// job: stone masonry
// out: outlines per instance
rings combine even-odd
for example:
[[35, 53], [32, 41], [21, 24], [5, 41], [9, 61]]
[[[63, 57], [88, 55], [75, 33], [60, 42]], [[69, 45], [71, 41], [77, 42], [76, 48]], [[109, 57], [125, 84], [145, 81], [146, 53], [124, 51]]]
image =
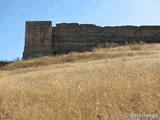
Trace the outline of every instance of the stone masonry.
[[33, 22], [26, 22], [26, 26], [25, 41], [25, 46], [23, 55], [23, 59], [35, 58], [44, 56], [53, 55], [52, 46], [52, 25], [51, 21], [42, 21], [44, 22], [38, 21], [39, 22], [35, 21], [33, 21], [35, 22], [31, 21]]
[[112, 27], [108, 26], [104, 27], [100, 27], [93, 24], [86, 24], [70, 23], [66, 23], [56, 24], [56, 27], [52, 27], [52, 22], [50, 21], [27, 21], [26, 23], [25, 44], [23, 55], [23, 59], [35, 58], [45, 56], [51, 56], [55, 54], [64, 54], [68, 53], [72, 51], [76, 51], [80, 52], [93, 49], [95, 47], [100, 46], [100, 45], [105, 47], [105, 46], [107, 42], [114, 42], [120, 44], [125, 44], [125, 41], [130, 42], [134, 41], [138, 42], [143, 41], [149, 43], [156, 43], [160, 42], [160, 26], [118, 26]]

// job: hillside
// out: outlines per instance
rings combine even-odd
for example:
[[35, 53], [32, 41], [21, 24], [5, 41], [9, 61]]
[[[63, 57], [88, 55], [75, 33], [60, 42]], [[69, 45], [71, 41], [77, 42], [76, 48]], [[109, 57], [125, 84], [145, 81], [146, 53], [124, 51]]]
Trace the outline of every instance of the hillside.
[[[0, 120], [10, 119], [11, 120], [126, 120], [130, 119], [124, 115], [135, 114], [153, 114], [146, 119], [157, 118], [156, 114], [160, 114], [160, 44], [146, 44], [142, 46], [135, 45], [133, 46], [123, 46], [111, 48], [103, 48], [95, 49], [90, 52], [77, 53], [75, 52], [69, 54], [50, 57], [46, 57], [28, 60], [18, 61], [8, 64], [0, 69]], [[133, 119], [136, 116], [130, 115]], [[142, 118], [137, 118], [138, 120]]]

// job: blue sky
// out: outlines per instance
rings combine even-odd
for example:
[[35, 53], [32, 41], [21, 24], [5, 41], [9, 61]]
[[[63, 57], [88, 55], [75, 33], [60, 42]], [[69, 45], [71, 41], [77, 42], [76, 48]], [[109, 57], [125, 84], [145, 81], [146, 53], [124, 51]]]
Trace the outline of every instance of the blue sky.
[[24, 49], [25, 25], [25, 21], [52, 21], [53, 27], [57, 23], [70, 23], [75, 22], [73, 23], [87, 24], [85, 23], [91, 24], [95, 24], [99, 26], [105, 26], [138, 25], [160, 25], [160, 0], [0, 0], [0, 60], [12, 60], [18, 58], [16, 57], [22, 58], [22, 54]]

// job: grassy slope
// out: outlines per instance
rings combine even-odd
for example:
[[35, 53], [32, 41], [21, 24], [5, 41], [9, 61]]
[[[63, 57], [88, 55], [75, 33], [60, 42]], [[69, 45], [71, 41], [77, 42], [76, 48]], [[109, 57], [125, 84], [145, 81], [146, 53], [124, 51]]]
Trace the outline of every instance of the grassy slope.
[[154, 44], [152, 45], [144, 45], [141, 50], [133, 51], [128, 47], [122, 47], [110, 48], [94, 50], [93, 52], [73, 53], [66, 55], [61, 55], [53, 57], [47, 57], [29, 60], [27, 61], [20, 61], [9, 64], [0, 70], [0, 119], [27, 120], [80, 120], [84, 119], [91, 120], [98, 120], [102, 119], [109, 120], [125, 120], [124, 114], [127, 113], [131, 114], [140, 113], [160, 114], [160, 48], [160, 44]]

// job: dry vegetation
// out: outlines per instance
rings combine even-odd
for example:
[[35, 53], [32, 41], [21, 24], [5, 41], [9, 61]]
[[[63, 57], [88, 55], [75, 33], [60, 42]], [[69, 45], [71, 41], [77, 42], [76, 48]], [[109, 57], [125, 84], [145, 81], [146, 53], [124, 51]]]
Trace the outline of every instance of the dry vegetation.
[[[47, 57], [23, 61], [18, 61], [7, 65], [0, 70], [0, 119], [3, 120], [7, 119], [12, 120], [129, 120], [123, 116], [125, 113], [134, 114], [138, 113], [155, 114], [160, 114], [160, 44], [152, 44], [150, 45], [145, 45], [140, 49], [134, 50], [127, 46], [111, 48], [103, 48], [96, 49], [91, 52], [77, 53], [71, 53], [67, 55], [60, 55], [53, 57]], [[150, 119], [152, 118], [145, 118], [145, 120]], [[137, 118], [138, 120], [143, 118]]]

